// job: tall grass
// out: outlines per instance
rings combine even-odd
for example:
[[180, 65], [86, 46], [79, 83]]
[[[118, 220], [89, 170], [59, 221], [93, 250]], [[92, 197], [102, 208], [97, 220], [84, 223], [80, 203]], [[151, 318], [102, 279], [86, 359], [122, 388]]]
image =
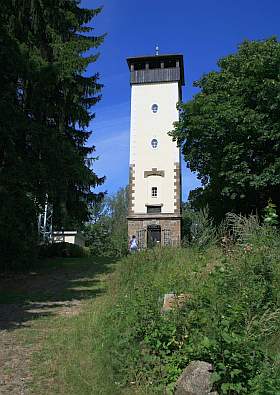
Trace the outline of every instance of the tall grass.
[[[241, 225], [238, 218], [230, 221], [236, 225], [237, 242], [230, 246], [229, 252], [210, 242], [205, 249], [195, 246], [184, 249], [158, 248], [126, 257], [119, 262], [116, 272], [111, 276], [104, 296], [88, 304], [86, 311], [79, 316], [61, 322], [59, 329], [49, 337], [40, 358], [44, 356], [43, 368], [48, 375], [56, 377], [56, 393], [73, 394], [153, 394], [172, 393], [176, 379], [190, 360], [199, 359], [211, 362], [215, 366], [214, 387], [221, 394], [244, 394], [259, 395], [280, 394], [279, 366], [280, 354], [279, 334], [280, 314], [280, 277], [279, 258], [280, 236], [273, 228], [262, 227], [252, 219]], [[184, 306], [164, 314], [160, 313], [164, 294], [170, 292], [187, 294]]]

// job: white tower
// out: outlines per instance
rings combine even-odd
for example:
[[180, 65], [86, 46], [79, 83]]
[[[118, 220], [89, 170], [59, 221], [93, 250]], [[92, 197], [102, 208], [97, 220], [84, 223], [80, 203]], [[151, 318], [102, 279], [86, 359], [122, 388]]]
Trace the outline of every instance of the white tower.
[[168, 245], [179, 245], [181, 236], [181, 184], [180, 151], [176, 144], [168, 134], [173, 128], [173, 123], [178, 120], [178, 111], [176, 106], [181, 97], [181, 88], [184, 83], [183, 55], [156, 55], [150, 56], [128, 58], [127, 60], [130, 71], [131, 97], [130, 162], [128, 232], [129, 237], [136, 234], [141, 248], [155, 244]]

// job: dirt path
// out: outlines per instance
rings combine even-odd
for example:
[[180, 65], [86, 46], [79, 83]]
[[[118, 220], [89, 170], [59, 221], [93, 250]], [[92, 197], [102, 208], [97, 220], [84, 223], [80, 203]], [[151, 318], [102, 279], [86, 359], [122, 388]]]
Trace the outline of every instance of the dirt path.
[[[41, 272], [0, 278], [0, 394], [25, 395], [30, 394], [29, 384], [32, 380], [31, 361], [33, 353], [39, 349], [42, 342], [48, 331], [48, 327], [57, 316], [72, 316], [80, 313], [87, 300], [97, 296], [103, 291], [99, 286], [100, 276], [109, 271], [109, 263], [95, 263], [88, 259], [69, 259], [61, 264], [52, 266], [49, 271], [45, 269]], [[43, 317], [44, 321], [44, 329], [42, 332], [42, 325], [37, 325]], [[26, 342], [26, 335], [33, 340]]]
[[27, 394], [27, 385], [32, 377], [29, 369], [30, 359], [32, 354], [31, 350], [19, 343], [18, 336], [5, 330], [0, 332], [0, 346], [1, 350], [0, 363], [0, 394]]

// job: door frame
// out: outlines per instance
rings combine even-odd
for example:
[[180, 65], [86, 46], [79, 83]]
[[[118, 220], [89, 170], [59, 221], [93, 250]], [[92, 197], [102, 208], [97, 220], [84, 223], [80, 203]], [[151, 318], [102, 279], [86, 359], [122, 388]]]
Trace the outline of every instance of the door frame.
[[[147, 226], [147, 248], [151, 248], [156, 246], [157, 245], [161, 245], [161, 225], [153, 224], [151, 224]], [[156, 240], [151, 240], [150, 236], [153, 229], [155, 233], [156, 231], [158, 238], [157, 236]]]

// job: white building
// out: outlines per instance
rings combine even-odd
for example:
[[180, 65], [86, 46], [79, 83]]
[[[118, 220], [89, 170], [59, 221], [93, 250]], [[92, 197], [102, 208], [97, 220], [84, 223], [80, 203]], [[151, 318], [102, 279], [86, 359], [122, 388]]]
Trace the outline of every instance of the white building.
[[128, 232], [129, 237], [135, 234], [142, 248], [153, 244], [172, 245], [180, 243], [181, 231], [181, 184], [180, 151], [176, 144], [168, 134], [173, 128], [173, 123], [178, 120], [179, 115], [176, 106], [181, 98], [181, 88], [184, 83], [184, 76], [183, 55], [161, 55], [127, 58], [130, 71], [131, 97], [130, 162]]
[[52, 234], [52, 239], [53, 243], [58, 243], [65, 242], [78, 245], [82, 247], [86, 246], [85, 245], [85, 238], [82, 234], [77, 231], [68, 231], [62, 230], [64, 231], [54, 231]]

